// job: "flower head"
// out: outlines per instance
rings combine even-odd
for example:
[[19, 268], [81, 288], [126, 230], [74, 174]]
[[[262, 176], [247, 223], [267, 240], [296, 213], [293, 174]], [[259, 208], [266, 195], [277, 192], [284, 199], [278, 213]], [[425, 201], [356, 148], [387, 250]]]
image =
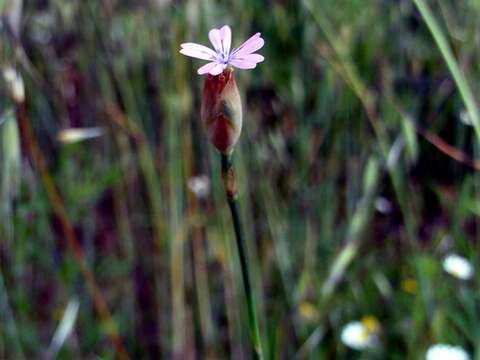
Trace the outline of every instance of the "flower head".
[[412, 278], [407, 278], [402, 280], [401, 285], [402, 290], [410, 294], [414, 294], [416, 293], [418, 288], [418, 284], [416, 280]]
[[181, 44], [181, 53], [187, 56], [210, 61], [210, 62], [199, 68], [197, 72], [201, 75], [208, 74], [215, 76], [221, 73], [230, 65], [242, 69], [251, 69], [255, 68], [257, 63], [261, 62], [265, 59], [262, 55], [253, 53], [263, 47], [264, 43], [260, 33], [256, 33], [237, 48], [231, 51], [231, 45], [232, 33], [230, 27], [226, 25], [218, 29], [212, 29], [209, 33], [209, 38], [215, 50], [213, 50], [203, 45], [189, 42]]
[[312, 303], [307, 301], [302, 301], [304, 302], [301, 302], [298, 308], [299, 313], [303, 319], [308, 321], [312, 321], [316, 319], [318, 315], [318, 312], [316, 308]]
[[445, 344], [435, 344], [430, 347], [427, 351], [426, 356], [426, 360], [468, 360], [471, 358], [466, 351], [461, 347], [457, 346], [453, 346]]
[[448, 273], [460, 279], [464, 280], [468, 280], [472, 278], [474, 273], [473, 268], [471, 264], [467, 259], [456, 254], [450, 254], [446, 256], [443, 262], [443, 269]]
[[460, 112], [459, 117], [461, 121], [464, 125], [471, 126], [473, 126], [473, 122], [469, 112], [465, 109]]
[[189, 189], [199, 198], [203, 198], [207, 196], [209, 194], [210, 190], [210, 182], [209, 178], [205, 175], [198, 175], [200, 176], [195, 176], [189, 179], [187, 184]]
[[378, 336], [380, 332], [380, 325], [374, 317], [369, 316], [364, 318], [360, 321], [356, 321], [348, 323], [342, 330], [341, 335], [341, 341], [347, 346], [353, 349], [358, 350], [362, 350], [375, 348], [378, 343]]

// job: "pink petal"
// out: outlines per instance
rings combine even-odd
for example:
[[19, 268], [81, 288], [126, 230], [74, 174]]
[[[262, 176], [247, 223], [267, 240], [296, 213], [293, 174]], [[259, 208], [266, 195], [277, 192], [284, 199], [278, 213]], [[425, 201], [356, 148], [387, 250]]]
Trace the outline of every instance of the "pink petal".
[[256, 63], [255, 62], [245, 61], [247, 60], [233, 59], [235, 60], [230, 60], [230, 62], [229, 62], [231, 65], [241, 69], [252, 69], [256, 67]]
[[257, 63], [261, 62], [265, 59], [262, 55], [258, 54], [250, 54], [242, 56], [239, 56], [237, 52], [231, 59], [230, 58], [229, 64], [241, 69], [251, 69], [255, 68]]
[[197, 72], [199, 75], [203, 75], [209, 73], [212, 68], [218, 64], [217, 62], [209, 62], [198, 69]]
[[205, 46], [199, 44], [193, 43], [183, 43], [185, 44], [181, 44], [182, 50], [181, 48], [180, 53], [184, 54], [184, 55], [205, 60], [214, 60], [216, 57], [216, 53], [211, 49]]
[[209, 31], [209, 38], [213, 46], [217, 53], [222, 52], [222, 48], [221, 33], [219, 29], [213, 29]]
[[226, 67], [226, 65], [221, 63], [218, 63], [216, 66], [211, 69], [209, 73], [214, 76], [218, 75], [222, 73]]
[[260, 49], [264, 44], [264, 40], [260, 37], [261, 33], [257, 33], [251, 37], [247, 40], [241, 45], [237, 48], [232, 51], [232, 55], [236, 54], [237, 55], [245, 55], [250, 54]]
[[223, 46], [223, 50], [224, 54], [229, 54], [231, 46], [232, 33], [230, 27], [226, 25], [220, 29], [220, 33]]
[[223, 72], [225, 65], [221, 63], [214, 62], [210, 62], [203, 66], [198, 69], [197, 72], [199, 75], [203, 75], [209, 73], [212, 75], [217, 75]]
[[264, 57], [262, 55], [258, 54], [239, 55], [238, 53], [236, 54], [235, 54], [231, 57], [229, 62], [231, 62], [233, 60], [237, 60], [250, 62], [255, 63], [263, 62], [264, 61]]

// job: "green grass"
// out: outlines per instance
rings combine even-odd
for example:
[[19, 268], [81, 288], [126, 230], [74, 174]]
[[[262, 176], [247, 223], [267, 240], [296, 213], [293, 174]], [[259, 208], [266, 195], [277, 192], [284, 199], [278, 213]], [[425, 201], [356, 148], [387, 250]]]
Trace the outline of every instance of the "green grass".
[[[208, 44], [208, 29], [225, 24], [232, 26], [234, 47], [256, 31], [263, 32], [265, 61], [252, 71], [235, 70], [245, 112], [243, 132], [235, 151], [241, 217], [251, 269], [265, 359], [421, 359], [429, 345], [442, 342], [464, 347], [473, 358], [480, 356], [479, 277], [463, 282], [442, 270], [442, 259], [450, 252], [459, 253], [479, 268], [479, 178], [471, 159], [479, 159], [479, 119], [476, 101], [480, 73], [478, 39], [479, 6], [474, 2], [402, 0], [272, 1], [235, 0], [227, 4], [214, 1], [59, 1], [25, 2], [21, 13], [20, 44], [2, 29], [0, 43], [0, 337], [0, 359], [26, 359], [44, 356], [72, 298], [79, 301], [78, 317], [58, 353], [59, 359], [80, 358], [167, 358], [245, 359], [251, 356], [248, 315], [230, 215], [222, 187], [219, 155], [207, 141], [199, 119], [203, 80], [195, 71], [203, 63], [178, 54], [180, 42], [191, 41]], [[345, 346], [339, 337], [345, 324], [373, 315], [382, 326], [377, 349], [357, 352]], [[62, 128], [102, 126], [105, 135], [73, 144], [64, 144], [56, 138]], [[25, 103], [15, 103], [3, 78], [4, 68], [14, 65], [25, 80]], [[200, 199], [188, 189], [188, 180], [203, 173], [210, 179], [211, 191]], [[469, 111], [474, 127], [461, 123], [459, 113]], [[378, 211], [379, 198], [390, 206], [388, 213]], [[10, 8], [0, 1], [0, 9], [6, 17]]]

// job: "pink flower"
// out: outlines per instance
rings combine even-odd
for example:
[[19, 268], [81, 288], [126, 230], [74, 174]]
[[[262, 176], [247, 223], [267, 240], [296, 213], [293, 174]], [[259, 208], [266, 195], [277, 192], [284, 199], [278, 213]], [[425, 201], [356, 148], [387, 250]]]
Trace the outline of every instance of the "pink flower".
[[232, 34], [229, 26], [226, 25], [219, 29], [212, 29], [209, 33], [209, 38], [215, 50], [213, 50], [203, 45], [192, 43], [182, 43], [180, 53], [192, 57], [211, 61], [197, 70], [198, 74], [203, 75], [208, 73], [214, 76], [219, 75], [229, 65], [242, 69], [251, 69], [255, 68], [257, 63], [261, 62], [265, 59], [262, 55], [253, 53], [263, 47], [264, 43], [260, 33], [256, 33], [236, 49], [230, 52]]

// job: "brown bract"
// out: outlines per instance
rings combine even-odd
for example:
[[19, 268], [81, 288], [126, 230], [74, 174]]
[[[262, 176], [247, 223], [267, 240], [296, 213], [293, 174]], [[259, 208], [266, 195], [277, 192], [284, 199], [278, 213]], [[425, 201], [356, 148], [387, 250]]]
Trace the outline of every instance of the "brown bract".
[[242, 109], [241, 100], [233, 74], [233, 70], [227, 67], [222, 74], [215, 76], [207, 75], [205, 81], [201, 112], [201, 117], [209, 139], [212, 144], [222, 153], [226, 154], [231, 153], [241, 133], [242, 121]]

